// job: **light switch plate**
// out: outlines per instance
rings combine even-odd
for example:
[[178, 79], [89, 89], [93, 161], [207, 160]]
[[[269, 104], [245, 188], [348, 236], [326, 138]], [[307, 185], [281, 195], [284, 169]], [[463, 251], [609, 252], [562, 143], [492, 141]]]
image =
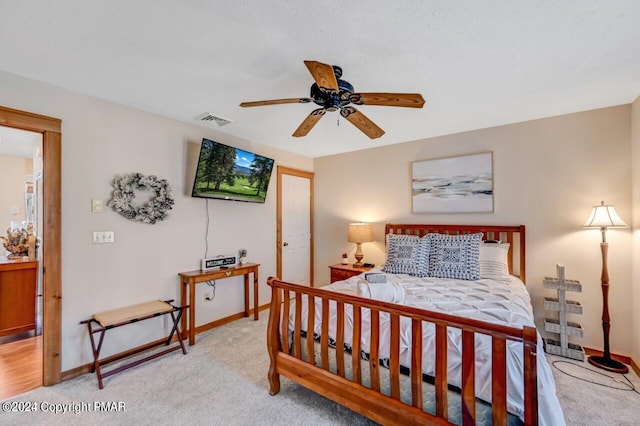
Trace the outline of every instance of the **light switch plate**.
[[115, 232], [113, 231], [94, 231], [92, 234], [92, 242], [95, 244], [99, 244], [114, 243], [115, 241]]
[[92, 201], [91, 208], [91, 212], [94, 213], [101, 213], [103, 210], [103, 204], [102, 200], [97, 199], [93, 199]]

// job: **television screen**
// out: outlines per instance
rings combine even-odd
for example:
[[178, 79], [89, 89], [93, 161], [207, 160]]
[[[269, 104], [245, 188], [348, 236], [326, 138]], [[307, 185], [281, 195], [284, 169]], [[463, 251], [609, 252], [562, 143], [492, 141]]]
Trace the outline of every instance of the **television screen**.
[[203, 138], [199, 156], [192, 193], [192, 196], [197, 197], [249, 202], [264, 203], [273, 166], [274, 160], [246, 151]]

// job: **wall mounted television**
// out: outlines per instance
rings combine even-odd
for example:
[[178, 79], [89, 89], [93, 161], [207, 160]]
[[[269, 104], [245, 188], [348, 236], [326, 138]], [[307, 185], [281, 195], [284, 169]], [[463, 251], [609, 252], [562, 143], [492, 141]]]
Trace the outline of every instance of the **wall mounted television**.
[[202, 142], [192, 192], [193, 197], [260, 203], [265, 202], [274, 161], [275, 160], [204, 138]]

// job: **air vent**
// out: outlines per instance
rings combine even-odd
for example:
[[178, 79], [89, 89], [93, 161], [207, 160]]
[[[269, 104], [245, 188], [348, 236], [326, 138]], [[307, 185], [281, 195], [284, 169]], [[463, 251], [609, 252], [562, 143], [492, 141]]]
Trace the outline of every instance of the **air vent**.
[[197, 120], [206, 123], [214, 123], [219, 127], [221, 127], [228, 124], [232, 122], [232, 121], [228, 119], [212, 113], [205, 113], [203, 114], [197, 118]]

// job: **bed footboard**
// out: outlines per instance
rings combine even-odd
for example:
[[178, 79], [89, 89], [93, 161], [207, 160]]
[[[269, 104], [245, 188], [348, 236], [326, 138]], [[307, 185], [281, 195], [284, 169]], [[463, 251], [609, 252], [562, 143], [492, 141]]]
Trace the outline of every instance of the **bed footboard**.
[[[280, 375], [382, 424], [448, 424], [448, 389], [447, 330], [452, 327], [460, 330], [462, 351], [460, 398], [462, 425], [476, 424], [475, 360], [475, 334], [489, 335], [492, 343], [491, 356], [491, 412], [493, 425], [507, 425], [507, 341], [522, 342], [523, 357], [524, 421], [525, 425], [536, 425], [538, 421], [536, 359], [537, 332], [534, 327], [515, 328], [363, 298], [341, 293], [289, 283], [270, 277], [268, 281], [272, 294], [267, 331], [267, 344], [270, 360], [268, 375], [271, 396], [280, 392]], [[423, 410], [423, 347], [422, 343], [423, 327], [435, 327], [435, 414]], [[411, 364], [408, 368], [411, 384], [411, 403], [402, 402], [400, 392], [400, 327], [401, 321], [411, 321]], [[382, 394], [380, 386], [380, 344], [382, 338], [388, 339], [389, 355], [388, 359], [389, 395]], [[304, 339], [306, 347], [301, 347], [304, 330], [314, 330], [316, 317], [321, 318], [320, 347], [319, 361], [314, 355], [316, 343], [313, 338]], [[371, 328], [367, 361], [360, 357], [363, 328], [363, 309], [367, 312]], [[329, 366], [329, 339], [330, 309], [335, 312], [334, 337], [331, 342], [335, 349], [336, 366], [333, 373]], [[345, 308], [352, 309], [352, 323], [347, 337], [351, 343], [351, 357], [345, 356]], [[370, 379], [365, 387], [361, 373], [361, 363], [368, 363]], [[388, 316], [389, 331], [381, 334], [380, 321], [381, 315]], [[345, 361], [350, 358], [352, 377], [345, 375]], [[303, 300], [307, 301], [308, 315], [303, 319], [302, 311]], [[289, 329], [289, 319], [293, 315], [293, 330]], [[315, 313], [316, 305], [321, 306], [319, 313]]]

